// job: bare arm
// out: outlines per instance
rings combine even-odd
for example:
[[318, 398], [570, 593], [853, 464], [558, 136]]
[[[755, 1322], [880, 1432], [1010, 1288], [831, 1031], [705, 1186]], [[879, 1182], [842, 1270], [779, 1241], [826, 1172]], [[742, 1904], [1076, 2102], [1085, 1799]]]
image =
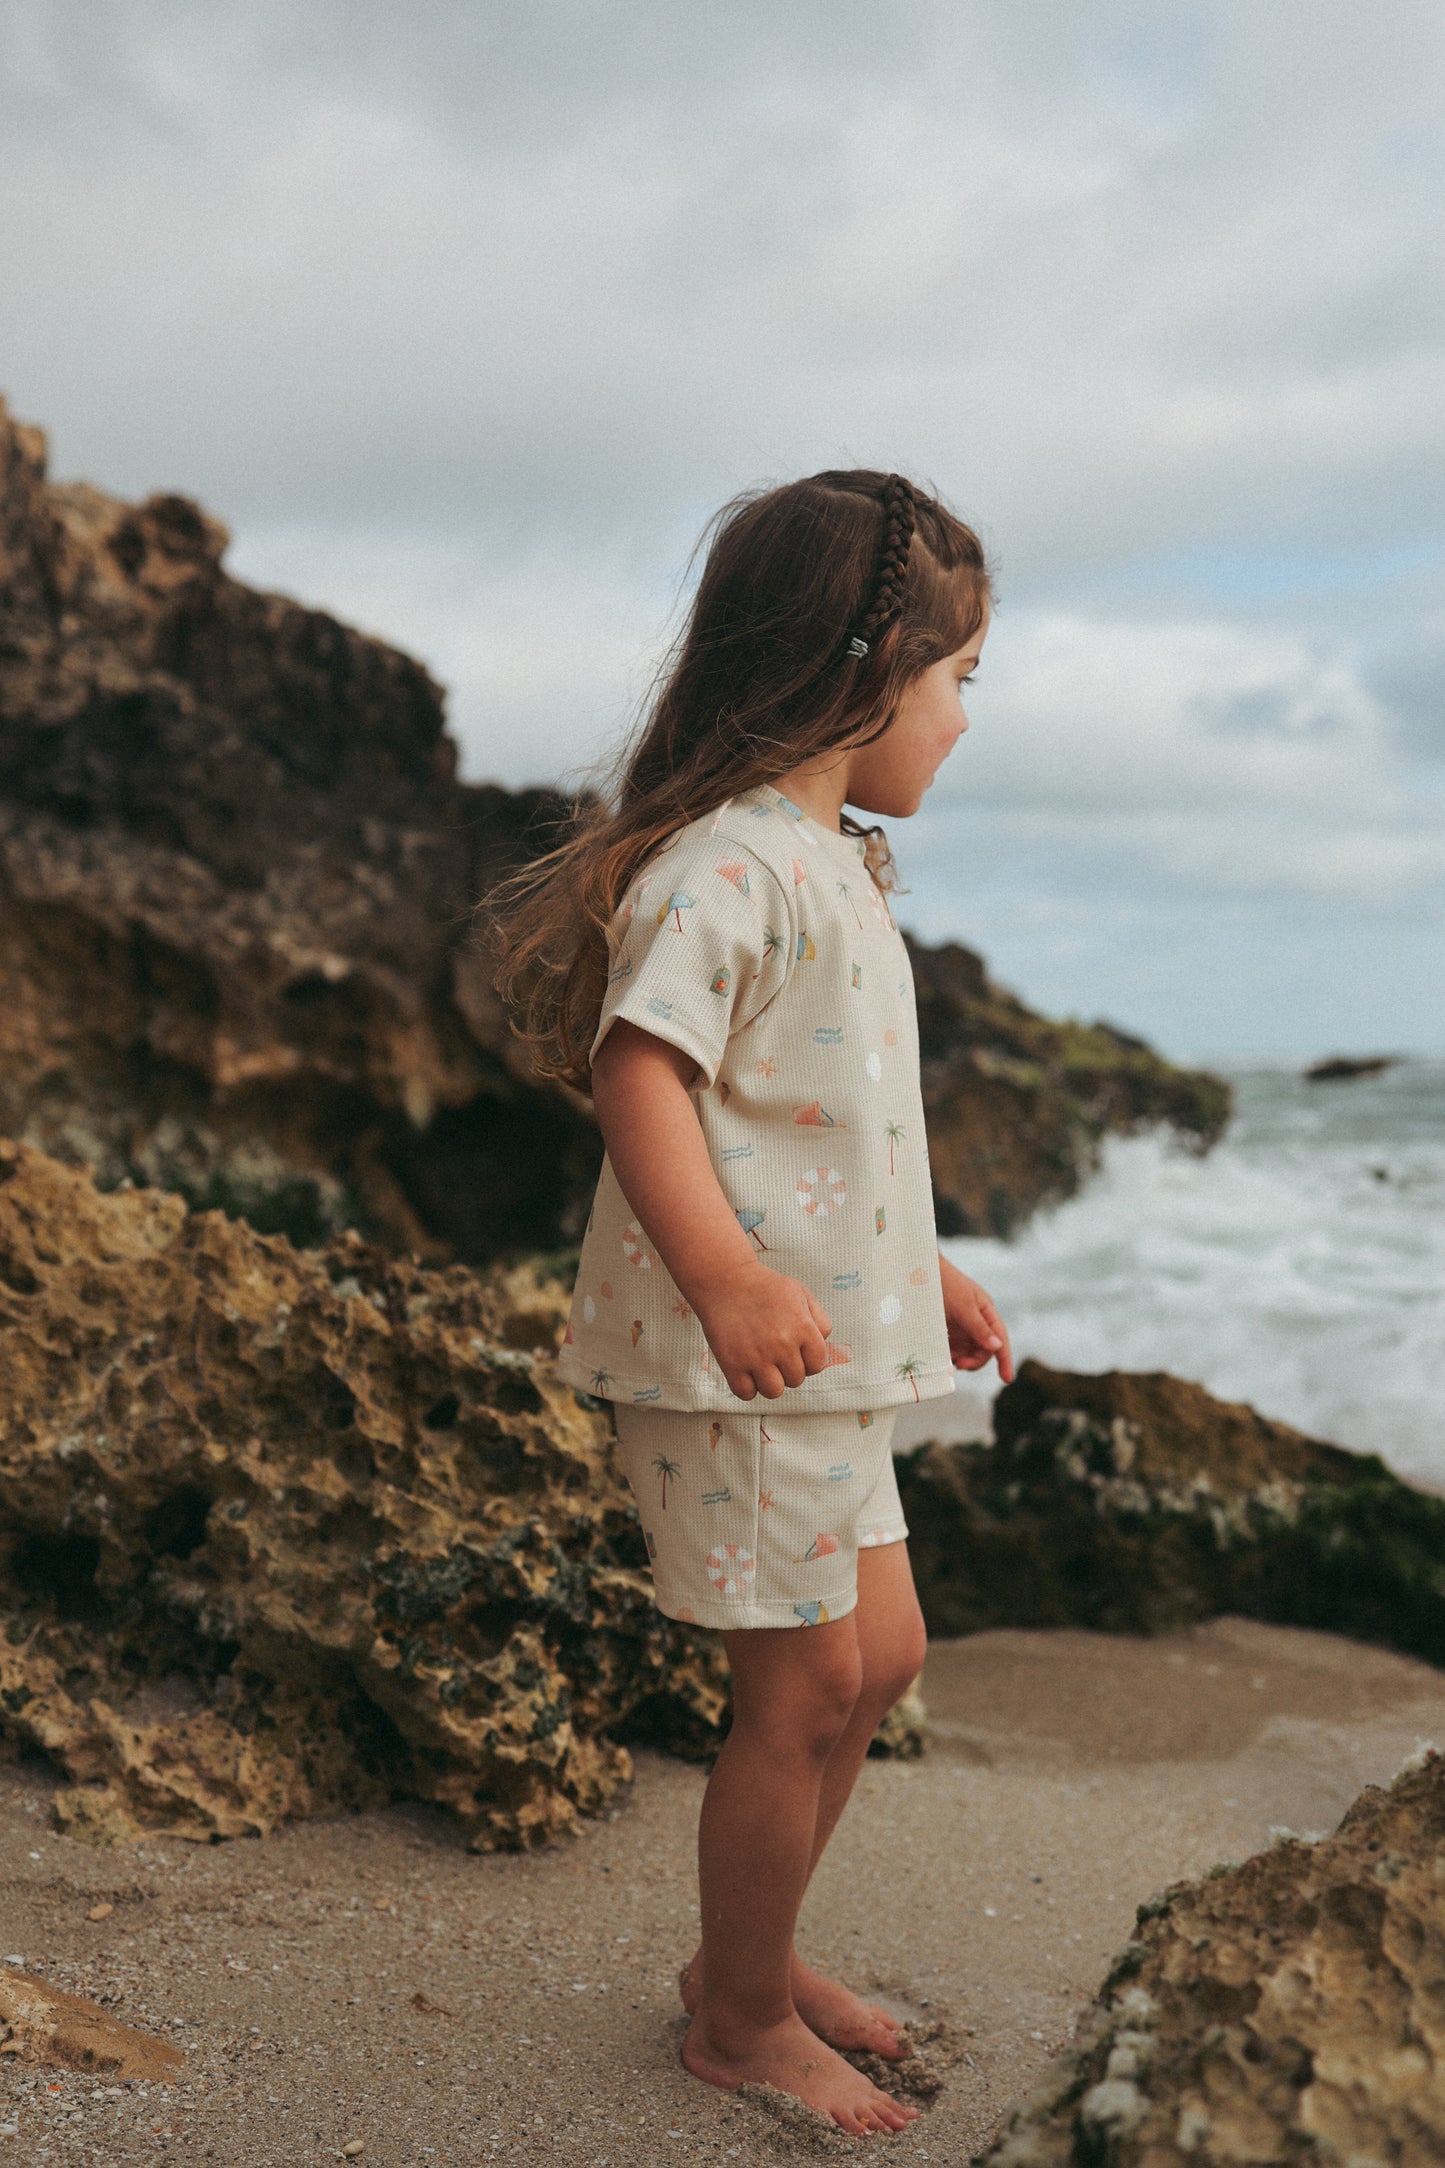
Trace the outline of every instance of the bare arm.
[[620, 1018], [604, 1040], [592, 1068], [593, 1100], [613, 1169], [629, 1205], [679, 1289], [694, 1310], [732, 1391], [745, 1401], [759, 1393], [772, 1399], [828, 1366], [824, 1342], [833, 1329], [826, 1311], [802, 1282], [771, 1270], [759, 1260], [717, 1181], [688, 1088], [697, 1068], [691, 1055]]

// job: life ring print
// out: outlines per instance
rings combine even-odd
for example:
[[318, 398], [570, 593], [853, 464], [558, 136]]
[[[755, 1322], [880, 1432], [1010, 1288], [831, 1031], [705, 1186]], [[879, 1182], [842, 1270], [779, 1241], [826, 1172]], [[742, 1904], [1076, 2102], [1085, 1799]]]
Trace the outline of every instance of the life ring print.
[[624, 1228], [621, 1239], [621, 1245], [625, 1256], [633, 1266], [643, 1269], [650, 1269], [652, 1261], [636, 1228], [630, 1224]]
[[798, 1177], [796, 1188], [799, 1205], [811, 1215], [822, 1217], [839, 1208], [847, 1198], [846, 1186], [843, 1176], [831, 1167], [819, 1166]]
[[756, 1577], [755, 1558], [746, 1548], [732, 1542], [717, 1546], [709, 1552], [706, 1563], [709, 1580], [718, 1592], [725, 1596], [735, 1595], [752, 1585]]

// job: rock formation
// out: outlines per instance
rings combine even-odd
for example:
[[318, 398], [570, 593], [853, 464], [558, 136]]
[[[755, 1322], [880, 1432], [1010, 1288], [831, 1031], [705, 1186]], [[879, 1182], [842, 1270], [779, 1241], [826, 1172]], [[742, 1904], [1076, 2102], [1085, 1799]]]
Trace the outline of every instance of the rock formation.
[[1213, 2163], [1426, 2163], [1445, 2155], [1445, 1762], [1432, 1748], [1385, 1789], [1367, 1788], [1327, 1840], [1286, 1839], [1266, 1853], [1171, 1888], [1140, 1908], [1137, 1938], [1125, 1946], [1070, 2046], [1015, 2115], [979, 2168], [1134, 2168]]
[[992, 1444], [924, 1447], [898, 1464], [915, 1574], [930, 1632], [946, 1636], [997, 1626], [1081, 1626], [1109, 1631], [1154, 1632], [1224, 1612], [1343, 1633], [1445, 1663], [1445, 1501], [1402, 1482], [1378, 1458], [1323, 1443], [1164, 1374], [1071, 1375], [1028, 1360], [995, 1401]]
[[22, 1146], [0, 1145], [0, 1725], [71, 1778], [56, 1805], [63, 1826], [105, 1838], [156, 1826], [190, 1838], [264, 1832], [282, 1819], [400, 1795], [434, 1801], [457, 1814], [480, 1846], [536, 1843], [598, 1808], [630, 1773], [620, 1733], [696, 1750], [715, 1740], [726, 1684], [715, 1639], [672, 1626], [654, 1610], [637, 1519], [610, 1455], [610, 1416], [557, 1381], [550, 1365], [565, 1292], [521, 1269], [491, 1276], [398, 1263], [350, 1233], [309, 1252], [159, 1191], [99, 1194], [87, 1177]]
[[1216, 1142], [1227, 1124], [1231, 1101], [1228, 1086], [1209, 1074], [1179, 1070], [1161, 1060], [1144, 1043], [1102, 1022], [1089, 1026], [1045, 1020], [990, 980], [981, 957], [954, 942], [930, 949], [909, 939], [918, 1004], [921, 1069], [938, 1228], [941, 1235], [1007, 1235], [1038, 1206], [1066, 1199], [1096, 1169], [1103, 1137], [1168, 1124], [1180, 1140], [1202, 1152]]
[[[247, 588], [222, 570], [226, 531], [186, 498], [163, 495], [129, 506], [82, 484], [49, 484], [40, 432], [13, 424], [0, 404], [0, 1129], [92, 1171], [103, 1186], [151, 1182], [311, 1243], [352, 1225], [397, 1251], [480, 1262], [577, 1241], [601, 1151], [588, 1102], [534, 1080], [507, 1029], [469, 909], [504, 871], [554, 840], [568, 807], [557, 793], [459, 784], [439, 689], [415, 662], [317, 612]], [[1104, 1130], [1166, 1119], [1203, 1144], [1219, 1132], [1227, 1100], [1213, 1080], [1183, 1077], [1117, 1033], [1050, 1026], [992, 987], [966, 950], [916, 948], [943, 1231], [1002, 1227], [1079, 1182]]]

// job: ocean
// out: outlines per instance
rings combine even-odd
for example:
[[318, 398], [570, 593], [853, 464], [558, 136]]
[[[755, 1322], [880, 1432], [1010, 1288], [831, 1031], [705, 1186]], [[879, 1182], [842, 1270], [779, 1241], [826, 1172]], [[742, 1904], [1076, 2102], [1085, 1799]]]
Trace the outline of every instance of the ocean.
[[[1101, 1173], [1072, 1201], [1034, 1219], [1014, 1241], [955, 1239], [943, 1252], [991, 1291], [1009, 1325], [1014, 1351], [1067, 1369], [1164, 1369], [1328, 1440], [1378, 1452], [1399, 1473], [1445, 1489], [1445, 1063], [1416, 1061], [1354, 1083], [1306, 1084], [1298, 1072], [1258, 1068], [1232, 1072], [1237, 1112], [1222, 1142], [1204, 1159], [1191, 1156], [1158, 1134], [1108, 1143]], [[896, 1440], [986, 1434], [990, 1390], [961, 1375], [957, 1399], [912, 1409]]]

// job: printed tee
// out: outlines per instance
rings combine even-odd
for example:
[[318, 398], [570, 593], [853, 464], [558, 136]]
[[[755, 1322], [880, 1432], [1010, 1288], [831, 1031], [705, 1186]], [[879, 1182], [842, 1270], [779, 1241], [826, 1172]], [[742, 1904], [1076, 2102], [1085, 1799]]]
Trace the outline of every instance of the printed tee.
[[[827, 1368], [785, 1392], [788, 1409], [863, 1409], [939, 1396], [955, 1389], [941, 1290], [921, 1092], [913, 980], [905, 943], [864, 860], [865, 841], [827, 829], [771, 785], [758, 785], [674, 833], [636, 874], [610, 925], [611, 974], [590, 1058], [619, 1016], [684, 1050], [698, 1064], [692, 1096], [718, 1181], [761, 1261], [807, 1285], [831, 1318]], [[695, 1316], [663, 1265], [604, 1158], [558, 1367], [565, 1381], [602, 1397], [686, 1409], [740, 1409]]]

